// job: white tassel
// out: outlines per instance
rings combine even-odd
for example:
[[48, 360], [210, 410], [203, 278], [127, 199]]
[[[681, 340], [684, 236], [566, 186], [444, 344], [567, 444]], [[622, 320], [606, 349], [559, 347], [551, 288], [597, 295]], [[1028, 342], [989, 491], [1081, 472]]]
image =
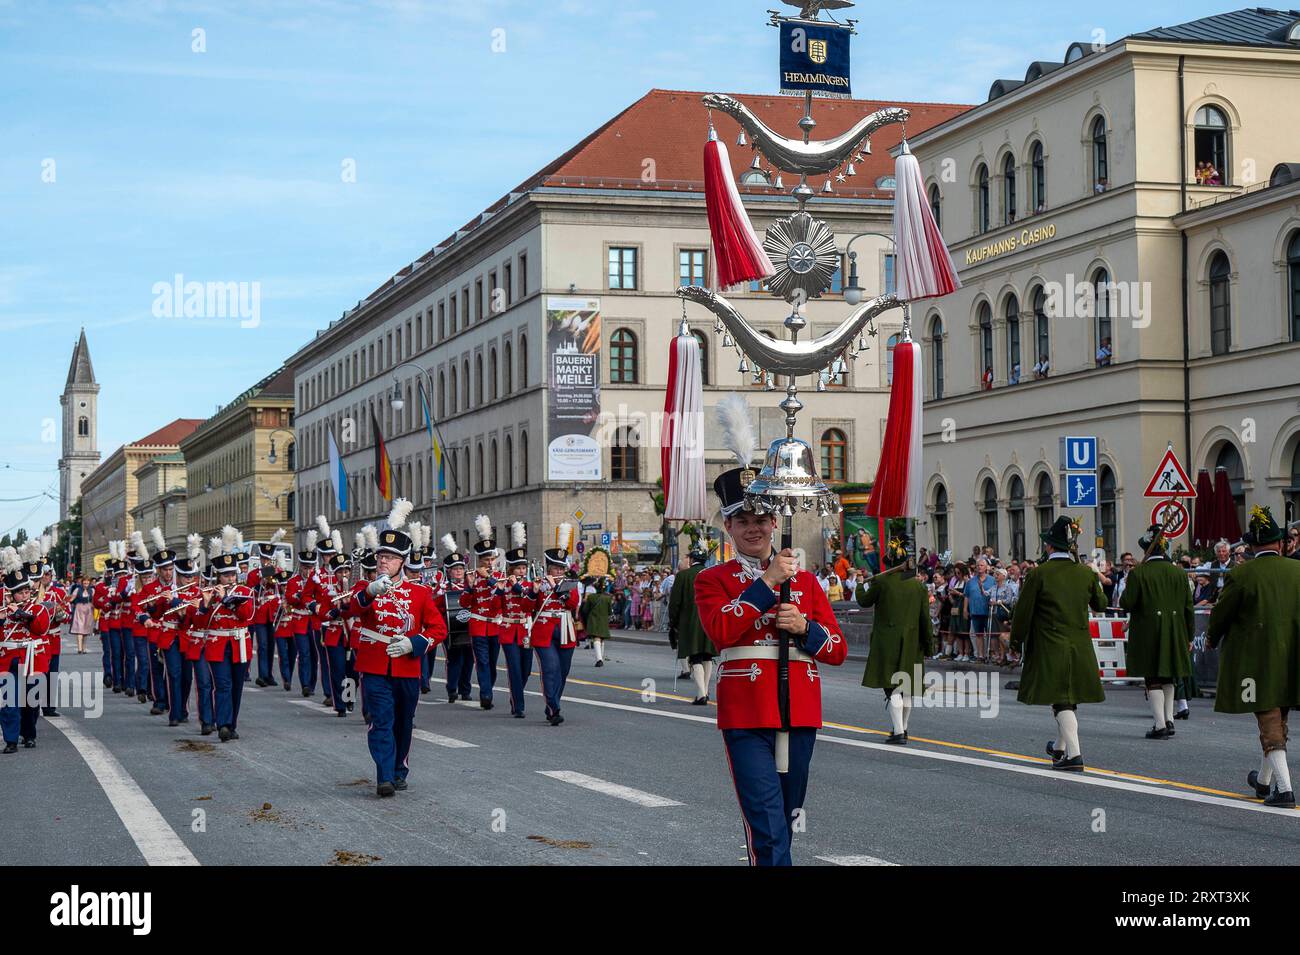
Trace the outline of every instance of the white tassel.
[[232, 553], [235, 547], [238, 535], [238, 532], [234, 526], [228, 524], [223, 526], [221, 533], [222, 545], [224, 553]]
[[896, 161], [894, 227], [896, 250], [895, 293], [900, 300], [908, 301], [945, 295], [961, 287], [953, 262], [933, 217], [919, 164], [904, 140]]
[[670, 346], [672, 388], [665, 401], [665, 414], [661, 434], [661, 465], [665, 490], [665, 519], [670, 520], [704, 520], [707, 508], [704, 450], [702, 362], [699, 343], [693, 334], [677, 335]]
[[214, 536], [209, 539], [208, 556], [209, 561], [221, 555], [222, 551], [223, 543], [222, 537], [218, 536]]

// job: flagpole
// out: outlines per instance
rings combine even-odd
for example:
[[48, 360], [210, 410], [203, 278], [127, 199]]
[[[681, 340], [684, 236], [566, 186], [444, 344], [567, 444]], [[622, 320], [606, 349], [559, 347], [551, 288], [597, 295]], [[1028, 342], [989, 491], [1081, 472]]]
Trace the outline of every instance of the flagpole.
[[[394, 366], [394, 383], [400, 387], [395, 372], [403, 367], [408, 366], [420, 372], [428, 386], [424, 393], [428, 404], [421, 402], [421, 411], [426, 417], [426, 425], [430, 438], [430, 511], [429, 524], [431, 538], [437, 539], [436, 509], [439, 492], [438, 484], [439, 470], [437, 466], [437, 449], [440, 441], [443, 454], [447, 453], [447, 446], [434, 419], [432, 400], [434, 393], [433, 381], [431, 371], [423, 366], [408, 359]], [[395, 410], [401, 410], [400, 389], [393, 403]], [[454, 462], [451, 462], [452, 479], [455, 480]]]

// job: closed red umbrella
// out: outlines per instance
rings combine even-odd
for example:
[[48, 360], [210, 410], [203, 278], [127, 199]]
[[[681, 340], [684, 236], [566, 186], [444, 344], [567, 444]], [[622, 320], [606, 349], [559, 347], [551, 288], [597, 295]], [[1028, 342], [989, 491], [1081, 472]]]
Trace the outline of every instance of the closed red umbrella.
[[1196, 498], [1194, 504], [1192, 538], [1194, 546], [1206, 546], [1216, 539], [1213, 530], [1214, 498], [1212, 480], [1207, 469], [1201, 468], [1196, 477]]
[[1217, 536], [1232, 542], [1238, 541], [1241, 536], [1241, 530], [1227, 470], [1225, 467], [1216, 468], [1214, 480], [1215, 512], [1216, 516], [1215, 529]]

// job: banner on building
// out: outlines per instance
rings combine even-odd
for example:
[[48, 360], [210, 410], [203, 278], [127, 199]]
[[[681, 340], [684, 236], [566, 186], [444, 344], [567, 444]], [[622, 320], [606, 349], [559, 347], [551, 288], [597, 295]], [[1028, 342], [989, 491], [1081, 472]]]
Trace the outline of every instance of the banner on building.
[[595, 436], [600, 414], [600, 384], [601, 320], [599, 299], [551, 296], [546, 299], [546, 338], [548, 409], [547, 479], [555, 481], [602, 481], [602, 450]]
[[851, 96], [850, 73], [850, 31], [848, 27], [826, 23], [817, 24], [796, 20], [783, 20], [780, 25], [780, 92], [788, 94], [801, 94], [809, 90], [820, 96], [847, 98]]

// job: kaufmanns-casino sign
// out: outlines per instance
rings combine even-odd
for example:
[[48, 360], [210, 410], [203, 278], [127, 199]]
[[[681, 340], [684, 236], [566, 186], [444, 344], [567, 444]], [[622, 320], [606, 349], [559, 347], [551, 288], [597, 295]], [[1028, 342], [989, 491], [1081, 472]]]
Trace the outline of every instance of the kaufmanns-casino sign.
[[1012, 234], [998, 241], [967, 249], [965, 255], [965, 264], [969, 266], [1035, 245], [1041, 242], [1055, 238], [1057, 231], [1056, 223], [1049, 223], [1038, 227], [1022, 229], [1019, 234]]

